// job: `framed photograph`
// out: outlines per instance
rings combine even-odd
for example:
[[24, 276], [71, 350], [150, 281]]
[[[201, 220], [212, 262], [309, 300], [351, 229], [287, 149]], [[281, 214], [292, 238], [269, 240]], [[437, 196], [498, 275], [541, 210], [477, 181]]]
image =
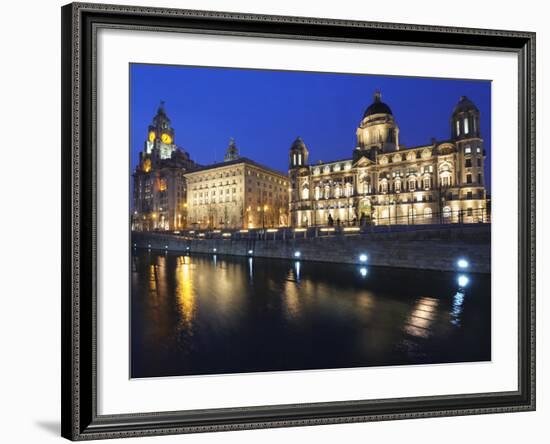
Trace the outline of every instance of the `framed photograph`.
[[73, 3], [62, 7], [62, 436], [76, 440], [522, 411], [535, 409], [535, 34], [525, 32]]

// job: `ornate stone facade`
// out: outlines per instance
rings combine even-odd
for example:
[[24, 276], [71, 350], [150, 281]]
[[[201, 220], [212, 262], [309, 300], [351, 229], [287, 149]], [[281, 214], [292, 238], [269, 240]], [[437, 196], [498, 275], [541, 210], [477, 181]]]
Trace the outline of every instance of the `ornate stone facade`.
[[288, 198], [289, 181], [286, 175], [261, 165], [247, 158], [239, 157], [237, 147], [232, 139], [228, 148], [223, 162], [207, 166], [185, 174], [188, 186], [188, 228], [229, 229], [265, 228], [287, 226], [288, 220], [289, 196]]
[[429, 145], [407, 148], [399, 143], [399, 129], [389, 106], [381, 101], [381, 95], [377, 92], [371, 105], [367, 108], [357, 130], [357, 145], [349, 159], [309, 165], [309, 150], [299, 137], [290, 148], [289, 163], [289, 174], [291, 186], [290, 204], [291, 226], [298, 227], [314, 225], [409, 224], [459, 222], [465, 223], [486, 222], [490, 220], [488, 212], [484, 173], [485, 155], [480, 130], [478, 109], [467, 97], [461, 97], [451, 116], [451, 139], [442, 141], [433, 140]]
[[187, 190], [184, 173], [198, 167], [186, 151], [176, 145], [174, 141], [175, 134], [162, 101], [157, 113], [148, 129], [148, 137], [139, 156], [139, 162], [133, 174], [133, 202], [132, 229], [136, 231], [167, 230], [176, 230], [184, 228], [187, 223]]

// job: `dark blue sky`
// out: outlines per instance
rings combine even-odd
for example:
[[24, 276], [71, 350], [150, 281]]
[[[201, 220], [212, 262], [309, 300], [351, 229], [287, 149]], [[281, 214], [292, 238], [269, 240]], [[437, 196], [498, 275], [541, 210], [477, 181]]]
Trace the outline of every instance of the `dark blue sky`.
[[430, 143], [431, 136], [441, 140], [450, 138], [450, 116], [461, 95], [467, 95], [480, 109], [481, 131], [487, 153], [486, 172], [486, 183], [490, 185], [491, 127], [491, 81], [401, 77], [219, 68], [130, 64], [131, 164], [133, 170], [147, 135], [147, 128], [157, 110], [160, 100], [164, 100], [167, 113], [176, 132], [175, 142], [188, 151], [193, 159], [202, 165], [222, 160], [230, 138], [235, 138], [240, 154], [286, 173], [288, 165], [288, 149], [295, 138], [300, 135], [310, 150], [310, 163], [350, 158], [356, 139], [355, 132], [366, 108], [372, 103], [375, 90], [380, 89], [382, 100], [390, 106], [400, 130], [400, 142], [408, 147]]

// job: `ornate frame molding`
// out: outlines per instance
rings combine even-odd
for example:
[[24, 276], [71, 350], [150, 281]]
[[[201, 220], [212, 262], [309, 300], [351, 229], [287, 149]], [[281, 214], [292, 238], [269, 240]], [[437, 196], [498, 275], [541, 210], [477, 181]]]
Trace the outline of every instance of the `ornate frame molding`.
[[[535, 34], [527, 32], [309, 18], [78, 3], [62, 7], [62, 419], [62, 436], [72, 440], [79, 440], [278, 427], [526, 411], [535, 409]], [[518, 235], [519, 247], [519, 391], [447, 396], [436, 396], [382, 400], [332, 402], [323, 403], [99, 416], [97, 412], [96, 349], [96, 126], [96, 31], [101, 27], [137, 30], [206, 33], [274, 38], [284, 38], [499, 51], [516, 52], [519, 63], [519, 230]]]

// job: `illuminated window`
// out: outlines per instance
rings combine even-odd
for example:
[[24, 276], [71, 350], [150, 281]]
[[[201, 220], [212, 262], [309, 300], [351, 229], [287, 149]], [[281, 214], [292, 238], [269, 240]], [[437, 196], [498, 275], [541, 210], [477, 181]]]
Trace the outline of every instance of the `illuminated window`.
[[457, 136], [460, 135], [460, 123], [457, 119], [456, 124], [456, 132]]
[[409, 190], [414, 191], [416, 188], [416, 180], [413, 178], [412, 178], [408, 180], [408, 184]]
[[448, 171], [443, 171], [440, 175], [440, 182], [441, 186], [445, 187], [450, 186], [452, 185], [451, 180], [451, 173]]
[[425, 176], [423, 180], [424, 184], [424, 189], [429, 189], [431, 184], [431, 180], [429, 176]]
[[302, 191], [302, 199], [304, 200], [308, 200], [309, 198], [309, 189], [308, 187], [304, 187]]
[[432, 212], [431, 208], [425, 208], [423, 214], [424, 214], [424, 218], [431, 218], [432, 216]]
[[167, 183], [165, 178], [161, 178], [159, 181], [159, 183], [158, 187], [159, 191], [166, 191], [167, 187]]
[[464, 121], [464, 133], [467, 134], [469, 133], [469, 123], [468, 118], [464, 118], [463, 123]]
[[395, 189], [395, 192], [400, 192], [401, 190], [401, 182], [400, 180], [396, 180], [394, 185]]
[[465, 154], [470, 154], [471, 152], [471, 148], [470, 146], [466, 146], [465, 149]]
[[443, 215], [444, 218], [448, 218], [451, 217], [451, 208], [449, 206], [445, 206], [442, 211]]
[[145, 159], [143, 163], [143, 171], [147, 173], [150, 172], [151, 168], [151, 160], [149, 159]]

